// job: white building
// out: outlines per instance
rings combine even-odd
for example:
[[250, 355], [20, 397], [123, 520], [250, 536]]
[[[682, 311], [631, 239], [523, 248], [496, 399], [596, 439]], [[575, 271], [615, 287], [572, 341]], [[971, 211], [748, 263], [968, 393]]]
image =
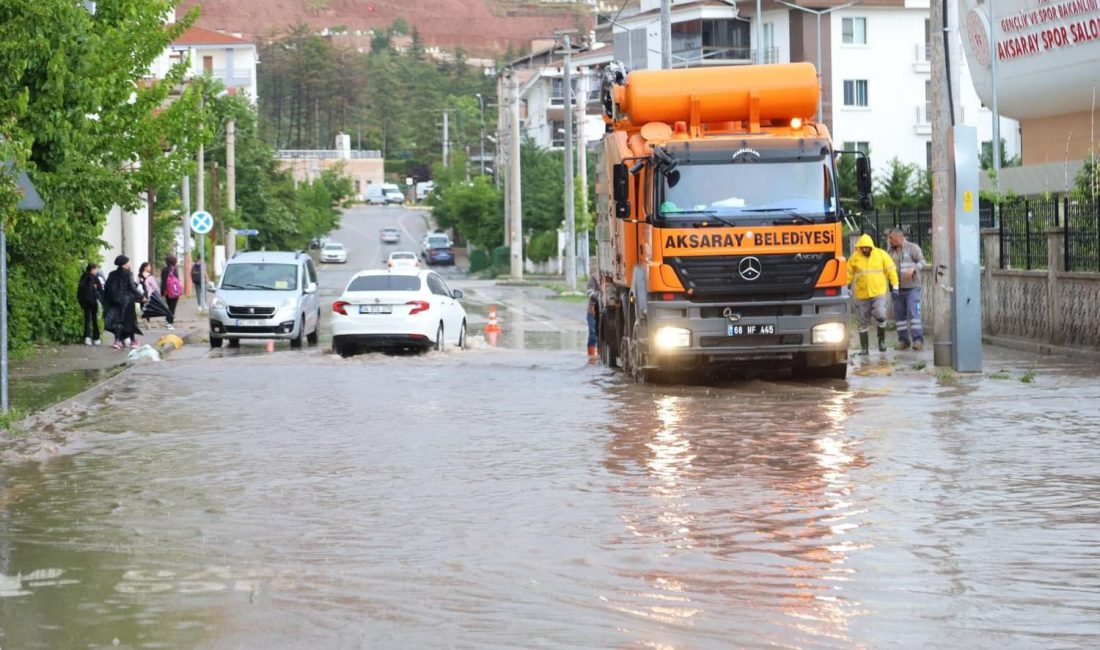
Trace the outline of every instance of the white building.
[[[753, 1], [672, 0], [672, 66], [685, 67], [809, 61], [816, 65], [822, 78], [822, 121], [829, 127], [837, 147], [869, 151], [876, 169], [883, 170], [894, 157], [927, 170], [931, 159], [929, 0], [877, 0], [873, 6], [860, 5], [829, 11], [846, 3], [836, 0], [815, 3], [806, 10], [830, 12], [820, 16], [770, 0], [763, 0], [759, 31]], [[602, 25], [596, 35], [613, 43], [611, 52], [595, 43], [590, 51], [574, 56], [574, 65], [594, 70], [613, 58], [625, 62], [630, 69], [660, 68], [660, 0], [641, 0], [636, 9], [601, 17]], [[559, 147], [561, 56], [548, 49], [516, 61], [517, 67], [536, 70], [547, 82], [536, 84], [526, 96], [525, 134], [544, 146]], [[957, 90], [963, 122], [977, 127], [979, 142], [989, 148], [992, 137], [992, 116], [973, 90], [965, 60], [959, 57], [960, 83]], [[1000, 132], [1009, 157], [1020, 155], [1019, 127], [1013, 119], [1001, 118]], [[588, 105], [596, 119], [586, 137], [600, 137], [599, 109], [594, 100]], [[592, 71], [590, 90], [598, 90], [598, 76]]]
[[[189, 61], [187, 80], [208, 74], [224, 84], [228, 93], [245, 95], [253, 105], [257, 100], [257, 73], [258, 56], [255, 45], [236, 36], [195, 27], [191, 27], [172, 43], [169, 47], [151, 66], [147, 79], [154, 80], [164, 78], [172, 66], [181, 61]], [[101, 253], [108, 271], [117, 255], [124, 254], [132, 260], [135, 269], [143, 261], [159, 262], [151, 259], [152, 253], [149, 249], [148, 205], [144, 197], [136, 211], [128, 211], [116, 206], [109, 212], [101, 238], [106, 244]], [[168, 23], [175, 22], [174, 14], [169, 14]]]

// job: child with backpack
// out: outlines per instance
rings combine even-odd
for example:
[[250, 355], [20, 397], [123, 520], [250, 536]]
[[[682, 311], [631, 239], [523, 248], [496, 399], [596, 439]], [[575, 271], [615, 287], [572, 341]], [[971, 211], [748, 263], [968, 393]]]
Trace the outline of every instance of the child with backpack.
[[161, 282], [160, 287], [162, 288], [164, 297], [174, 320], [177, 303], [184, 292], [184, 287], [179, 275], [178, 266], [178, 258], [174, 255], [169, 254], [166, 258], [166, 264], [161, 272]]

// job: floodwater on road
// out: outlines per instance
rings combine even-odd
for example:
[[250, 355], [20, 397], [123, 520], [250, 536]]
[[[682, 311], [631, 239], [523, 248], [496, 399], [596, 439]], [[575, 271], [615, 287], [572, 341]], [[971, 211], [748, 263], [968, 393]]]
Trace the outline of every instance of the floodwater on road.
[[1045, 362], [1031, 384], [1007, 361], [983, 377], [947, 379], [900, 364], [859, 368], [848, 382], [745, 381], [718, 386], [637, 386], [569, 351], [478, 348], [403, 358], [370, 354], [345, 360], [315, 349], [188, 359], [142, 366], [116, 378], [108, 396], [87, 407], [69, 407], [42, 436], [59, 445], [52, 458], [0, 466], [0, 648], [536, 647], [541, 648], [910, 647], [1095, 647], [1100, 640], [1100, 454], [1096, 427], [1100, 387], [1091, 371], [1066, 362]]

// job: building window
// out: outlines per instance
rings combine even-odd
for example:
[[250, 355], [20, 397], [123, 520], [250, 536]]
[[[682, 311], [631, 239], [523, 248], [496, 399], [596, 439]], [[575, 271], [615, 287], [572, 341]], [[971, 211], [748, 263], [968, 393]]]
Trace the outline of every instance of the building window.
[[926, 141], [926, 170], [930, 171], [932, 167], [932, 145], [931, 141]]
[[549, 122], [551, 133], [551, 148], [563, 148], [565, 143], [564, 122], [555, 120]]
[[931, 41], [931, 32], [930, 19], [924, 19], [924, 57], [923, 61], [930, 61]]
[[213, 72], [213, 56], [203, 56], [203, 67], [204, 73], [208, 73], [208, 74]]
[[868, 80], [844, 80], [844, 106], [852, 106], [865, 107], [869, 105], [868, 96]]
[[842, 18], [842, 44], [867, 45], [866, 30], [866, 18], [858, 17]]
[[930, 79], [925, 82], [925, 97], [924, 110], [921, 122], [923, 124], [931, 124], [932, 102], [932, 85]]
[[778, 50], [775, 45], [774, 23], [764, 23], [763, 28], [762, 58], [760, 57], [759, 63], [778, 63]]
[[848, 141], [843, 143], [843, 151], [858, 151], [866, 155], [870, 153], [869, 141]]

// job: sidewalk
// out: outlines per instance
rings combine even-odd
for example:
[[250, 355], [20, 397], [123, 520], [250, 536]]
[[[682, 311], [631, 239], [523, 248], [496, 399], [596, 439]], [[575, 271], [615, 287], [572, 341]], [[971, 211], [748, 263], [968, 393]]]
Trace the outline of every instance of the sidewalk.
[[[24, 358], [11, 360], [9, 371], [9, 397], [12, 410], [24, 416], [69, 398], [111, 377], [127, 367], [129, 349], [117, 350], [112, 347], [113, 335], [103, 332], [101, 346], [69, 345], [43, 345]], [[144, 334], [138, 337], [140, 343], [154, 346], [162, 336], [175, 333], [188, 345], [200, 340], [206, 332], [206, 317], [198, 312], [195, 296], [180, 298], [173, 331], [167, 330], [165, 319], [154, 319], [147, 324], [139, 319], [139, 326]]]

